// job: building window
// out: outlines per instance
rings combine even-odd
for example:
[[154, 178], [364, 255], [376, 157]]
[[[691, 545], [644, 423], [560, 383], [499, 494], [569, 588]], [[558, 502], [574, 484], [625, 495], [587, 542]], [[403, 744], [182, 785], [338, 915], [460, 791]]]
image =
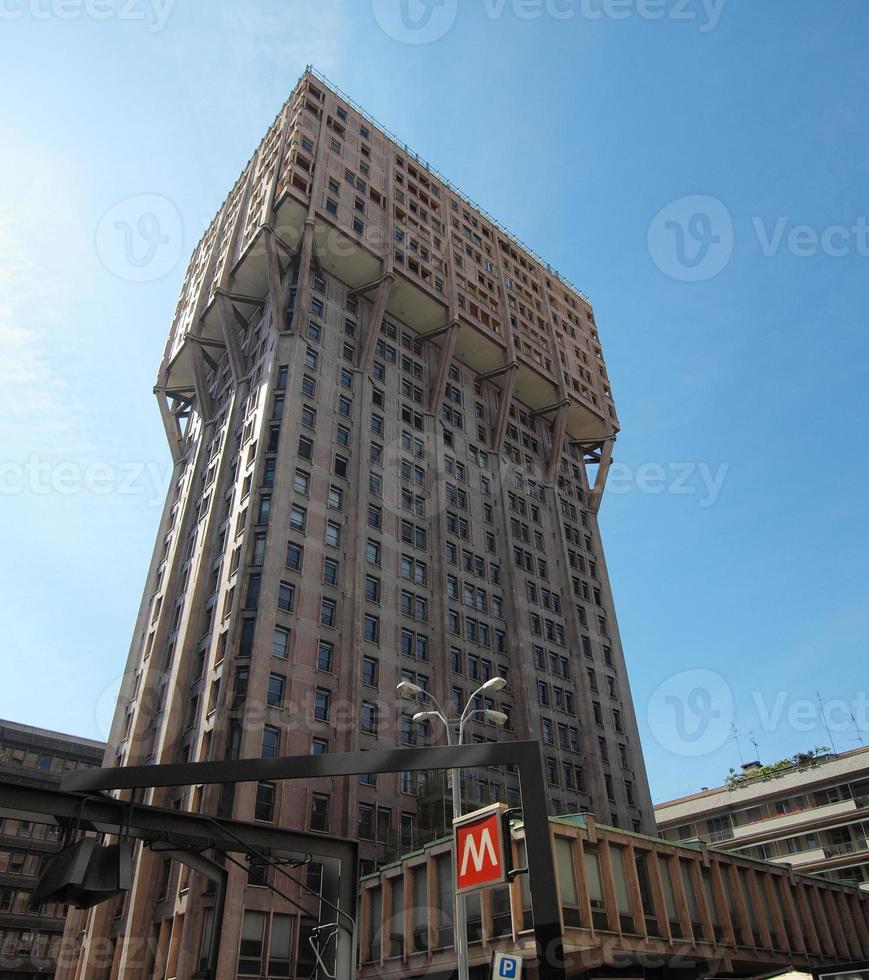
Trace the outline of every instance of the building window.
[[321, 610], [320, 619], [321, 625], [334, 628], [336, 624], [337, 612], [337, 605], [335, 600], [325, 597], [321, 598]]
[[329, 810], [330, 798], [328, 794], [318, 793], [313, 793], [311, 799], [310, 824], [310, 829], [314, 831], [327, 832], [329, 828]]
[[316, 720], [326, 722], [329, 720], [331, 699], [331, 693], [328, 689], [322, 688], [316, 688], [314, 702], [314, 716]]
[[286, 566], [291, 569], [298, 571], [302, 570], [303, 563], [304, 547], [294, 542], [289, 542], [287, 549]]
[[326, 641], [320, 640], [318, 646], [317, 669], [323, 671], [328, 672], [332, 672], [334, 655], [334, 645]]
[[241, 937], [239, 950], [238, 975], [258, 977], [262, 972], [262, 966], [265, 920], [265, 913], [247, 910], [243, 914]]
[[255, 629], [255, 619], [251, 618], [244, 618], [242, 622], [240, 633], [238, 656], [247, 658], [251, 656]]
[[363, 637], [366, 641], [374, 643], [379, 642], [380, 630], [380, 622], [378, 617], [371, 614], [366, 614], [364, 618], [363, 633]]
[[331, 558], [325, 558], [323, 566], [323, 580], [324, 584], [334, 586], [338, 584], [339, 574], [339, 562]]
[[289, 643], [289, 630], [279, 627], [275, 627], [273, 638], [272, 652], [274, 656], [280, 657], [284, 659], [288, 657]]
[[281, 582], [279, 586], [278, 601], [278, 608], [284, 611], [292, 612], [294, 606], [295, 592], [295, 586], [289, 583]]
[[280, 730], [271, 726], [265, 726], [263, 733], [261, 749], [261, 758], [272, 758], [279, 755], [280, 743]]
[[376, 687], [378, 683], [378, 662], [376, 658], [363, 656], [362, 669], [362, 683], [368, 686]]
[[260, 782], [257, 787], [254, 816], [256, 820], [270, 821], [274, 821], [274, 807], [276, 791], [275, 784], [267, 782]]
[[341, 524], [335, 521], [327, 521], [325, 538], [326, 544], [332, 547], [340, 547], [341, 539]]
[[282, 675], [274, 674], [270, 674], [269, 677], [267, 693], [267, 705], [279, 707], [283, 705], [285, 686], [285, 679]]
[[364, 700], [361, 705], [360, 726], [363, 733], [376, 735], [378, 726], [378, 714], [376, 704]]

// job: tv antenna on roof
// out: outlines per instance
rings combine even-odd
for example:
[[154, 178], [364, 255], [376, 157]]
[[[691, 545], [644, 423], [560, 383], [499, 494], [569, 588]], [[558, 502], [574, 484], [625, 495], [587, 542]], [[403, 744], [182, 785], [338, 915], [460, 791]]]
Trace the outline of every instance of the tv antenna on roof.
[[821, 715], [823, 719], [830, 743], [830, 747], [834, 755], [838, 755], [832, 736], [827, 716], [821, 696], [819, 691], [816, 691], [818, 701], [821, 711]]

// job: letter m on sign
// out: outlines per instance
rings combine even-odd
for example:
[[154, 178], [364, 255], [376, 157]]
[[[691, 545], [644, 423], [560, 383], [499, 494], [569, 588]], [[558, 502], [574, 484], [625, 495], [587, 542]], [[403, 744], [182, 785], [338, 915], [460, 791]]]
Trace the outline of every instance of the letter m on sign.
[[464, 892], [485, 888], [505, 882], [510, 863], [506, 853], [502, 818], [503, 804], [496, 804], [456, 819], [454, 823], [454, 852], [456, 875], [456, 891]]

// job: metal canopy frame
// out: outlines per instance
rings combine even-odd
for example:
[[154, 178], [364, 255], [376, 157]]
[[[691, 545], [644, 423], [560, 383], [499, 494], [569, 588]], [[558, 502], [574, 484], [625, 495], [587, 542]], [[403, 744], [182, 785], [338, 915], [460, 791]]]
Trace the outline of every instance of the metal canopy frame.
[[[539, 980], [566, 980], [565, 962], [557, 885], [551, 847], [545, 783], [538, 742], [529, 740], [485, 743], [460, 746], [443, 746], [316, 755], [81, 770], [65, 773], [61, 785], [64, 791], [79, 792], [222, 783], [270, 781], [358, 775], [368, 773], [460, 769], [494, 766], [509, 766], [518, 769], [524, 823], [530, 895], [537, 953]], [[272, 831], [282, 837], [289, 832]], [[324, 846], [334, 839], [323, 838]]]
[[[157, 852], [169, 854], [215, 883], [215, 912], [209, 946], [207, 976], [216, 977], [220, 931], [216, 924], [221, 919], [227, 880], [226, 869], [200, 852], [212, 849], [220, 853], [245, 853], [283, 861], [314, 859], [323, 865], [321, 908], [338, 908], [337, 939], [327, 956], [334, 976], [337, 965], [353, 968], [356, 944], [355, 929], [346, 925], [354, 922], [358, 888], [358, 845], [353, 841], [326, 835], [280, 829], [242, 821], [224, 819], [70, 791], [24, 785], [6, 778], [0, 778], [0, 817], [112, 835], [123, 835], [143, 841]], [[146, 767], [153, 776], [166, 767]]]

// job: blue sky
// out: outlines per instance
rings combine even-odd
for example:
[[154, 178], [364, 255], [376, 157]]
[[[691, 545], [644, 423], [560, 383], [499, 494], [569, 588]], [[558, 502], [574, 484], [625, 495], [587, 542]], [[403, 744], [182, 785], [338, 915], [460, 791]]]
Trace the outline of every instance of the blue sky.
[[[0, 114], [0, 495], [4, 562], [0, 574], [0, 716], [92, 736], [102, 734], [126, 653], [168, 477], [168, 453], [151, 388], [188, 255], [306, 64], [311, 62], [591, 296], [596, 312], [623, 427], [601, 524], [654, 796], [657, 801], [719, 782], [740, 759], [728, 726], [753, 734], [765, 762], [829, 740], [815, 703], [820, 689], [839, 751], [858, 746], [849, 713], [867, 729], [867, 321], [869, 117], [868, 10], [863, 0], [704, 0], [447, 0], [429, 10], [410, 0], [408, 28], [395, 0], [301, 3], [296, 0], [7, 0], [0, 14], [0, 57], [6, 81]], [[110, 242], [116, 220], [134, 225], [142, 195], [160, 196], [165, 217], [158, 264], [130, 263]], [[756, 755], [746, 733], [739, 746], [746, 759]]]

